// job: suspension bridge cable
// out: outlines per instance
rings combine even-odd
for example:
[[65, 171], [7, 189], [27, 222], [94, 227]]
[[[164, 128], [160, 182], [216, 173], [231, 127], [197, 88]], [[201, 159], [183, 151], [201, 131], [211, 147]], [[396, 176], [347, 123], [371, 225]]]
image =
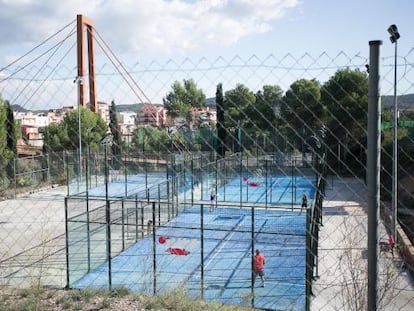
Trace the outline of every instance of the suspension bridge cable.
[[[72, 32], [63, 40], [57, 43], [49, 49], [44, 52], [38, 56], [22, 67], [21, 67], [17, 70], [4, 78], [0, 80], [0, 83], [5, 81], [9, 79], [29, 66], [41, 58], [55, 48], [60, 45], [61, 45], [62, 41], [65, 41], [76, 32], [73, 29]], [[32, 79], [31, 81], [33, 81]]]
[[131, 89], [136, 96], [137, 96], [140, 101], [142, 101], [141, 97], [140, 96], [133, 87], [129, 81], [125, 78], [123, 73], [119, 70], [117, 66], [110, 56], [100, 43], [100, 42], [96, 40], [97, 43], [101, 48], [104, 53], [108, 58], [112, 64], [113, 64], [117, 71], [121, 76], [127, 84]]
[[[124, 66], [121, 61], [117, 58], [115, 54], [108, 45], [105, 41], [95, 29], [96, 34], [115, 59], [119, 65], [125, 72], [130, 79], [131, 79], [133, 83], [142, 94], [147, 102], [149, 103], [151, 102], [144, 92], [139, 86], [135, 80]], [[121, 72], [120, 74], [122, 75]]]
[[[33, 98], [33, 97], [40, 89], [51, 75], [51, 74], [55, 72], [59, 65], [62, 64], [63, 61], [67, 56], [71, 50], [73, 50], [76, 45], [76, 42], [72, 44], [72, 45], [66, 52], [52, 69], [49, 73], [42, 81], [39, 85], [34, 91], [31, 96], [28, 97], [27, 101], [28, 101]], [[54, 55], [53, 53], [52, 56]]]
[[[17, 100], [26, 88], [28, 88], [29, 84], [35, 80], [35, 79], [42, 71], [48, 63], [57, 52], [66, 40], [72, 36], [74, 32], [70, 33], [67, 36], [52, 48], [56, 50], [54, 50], [50, 57], [49, 56], [39, 69], [32, 79], [30, 79], [28, 83], [26, 83], [21, 92], [18, 93], [17, 97], [14, 98], [10, 101], [17, 101]], [[31, 99], [45, 81], [45, 78], [40, 85], [35, 91], [29, 98], [30, 99]], [[68, 52], [65, 52], [63, 59], [67, 56]], [[72, 45], [72, 47], [67, 51], [71, 50], [76, 43]], [[62, 58], [58, 63], [59, 65], [62, 61]], [[55, 67], [52, 71], [53, 73], [56, 68], [56, 65]], [[47, 50], [51, 52], [52, 49]], [[50, 75], [51, 74], [47, 75], [50, 76]]]
[[[75, 22], [77, 20], [73, 20], [73, 21], [63, 27], [55, 33], [46, 39], [30, 50], [23, 55], [12, 62], [4, 67], [0, 69], [0, 72], [4, 71], [28, 55], [47, 42], [60, 33], [65, 29]], [[3, 81], [2, 79], [1, 81]]]

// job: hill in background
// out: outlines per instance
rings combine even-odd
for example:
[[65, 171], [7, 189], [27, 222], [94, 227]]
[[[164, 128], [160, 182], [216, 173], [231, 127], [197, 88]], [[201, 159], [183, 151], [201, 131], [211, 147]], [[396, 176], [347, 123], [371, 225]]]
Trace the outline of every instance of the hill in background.
[[[398, 106], [399, 110], [414, 110], [414, 94], [405, 94], [407, 95], [403, 95], [397, 96]], [[383, 104], [385, 108], [392, 108], [394, 103], [394, 97], [392, 96], [382, 96], [383, 100]]]
[[132, 111], [136, 112], [137, 110], [143, 106], [143, 104], [141, 103], [136, 103], [138, 104], [122, 105], [122, 104], [120, 105], [116, 104], [116, 108], [117, 112]]

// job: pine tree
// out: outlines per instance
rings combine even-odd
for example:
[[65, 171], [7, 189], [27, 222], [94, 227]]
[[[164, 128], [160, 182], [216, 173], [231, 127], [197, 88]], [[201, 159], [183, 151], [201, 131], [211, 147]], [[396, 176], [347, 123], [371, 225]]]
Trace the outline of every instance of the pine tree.
[[217, 126], [216, 124], [218, 138], [217, 147], [217, 152], [219, 156], [224, 157], [225, 155], [225, 151], [226, 131], [224, 125], [224, 99], [223, 94], [222, 85], [221, 83], [217, 85], [216, 98], [216, 102], [217, 122]]
[[110, 111], [110, 120], [109, 127], [111, 132], [113, 136], [113, 140], [111, 148], [112, 154], [115, 159], [113, 165], [115, 169], [119, 169], [119, 163], [121, 155], [121, 153], [122, 139], [118, 121], [117, 114], [116, 105], [114, 101], [111, 102]]
[[14, 167], [13, 163], [14, 159], [17, 155], [17, 142], [16, 127], [14, 119], [13, 111], [8, 100], [5, 101], [6, 115], [6, 129], [7, 135], [6, 144], [8, 151], [7, 175], [10, 181], [14, 179]]

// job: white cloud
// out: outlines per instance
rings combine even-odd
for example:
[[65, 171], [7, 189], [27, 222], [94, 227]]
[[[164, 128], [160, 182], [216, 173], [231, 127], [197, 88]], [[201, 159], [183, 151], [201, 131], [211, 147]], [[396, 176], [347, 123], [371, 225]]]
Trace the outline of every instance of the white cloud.
[[2, 0], [2, 8], [0, 12], [0, 44], [5, 44], [37, 43], [54, 33], [63, 26], [76, 18], [76, 14], [82, 14], [92, 19], [99, 34], [116, 50], [134, 52], [145, 50], [167, 53], [174, 51], [184, 52], [190, 50], [214, 45], [226, 46], [231, 45], [246, 36], [267, 32], [272, 28], [272, 21], [281, 18], [290, 9], [300, 4], [298, 0], [203, 0], [199, 1], [179, 0], [121, 0], [117, 1], [103, 0], [67, 0], [63, 1], [47, 0], [40, 1], [34, 0]]

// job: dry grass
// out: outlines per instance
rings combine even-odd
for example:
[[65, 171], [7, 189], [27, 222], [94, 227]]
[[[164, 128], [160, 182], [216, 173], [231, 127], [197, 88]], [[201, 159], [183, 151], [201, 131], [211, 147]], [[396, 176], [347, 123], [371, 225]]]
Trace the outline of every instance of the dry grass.
[[93, 290], [49, 290], [32, 288], [28, 289], [15, 289], [4, 287], [0, 287], [0, 310], [7, 311], [35, 311], [52, 310], [56, 311], [69, 310], [120, 310], [124, 311], [133, 310], [161, 310], [177, 311], [192, 310], [196, 311], [207, 310], [234, 311], [237, 310], [254, 310], [256, 309], [238, 306], [228, 306], [217, 303], [208, 303], [201, 301], [191, 299], [185, 295], [184, 290], [179, 290], [155, 296], [149, 296], [142, 294], [131, 293], [127, 290], [122, 288], [114, 290], [112, 292]]

